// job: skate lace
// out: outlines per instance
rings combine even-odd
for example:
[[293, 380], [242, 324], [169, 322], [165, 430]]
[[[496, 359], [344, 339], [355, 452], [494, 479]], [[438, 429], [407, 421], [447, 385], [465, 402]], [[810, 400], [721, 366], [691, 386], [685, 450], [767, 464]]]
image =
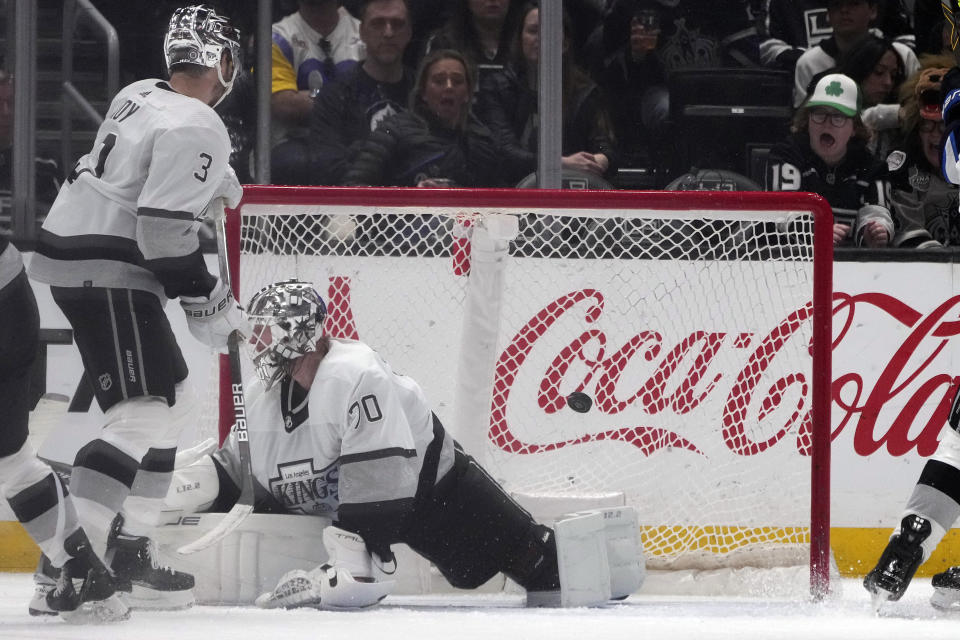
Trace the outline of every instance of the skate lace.
[[72, 586], [71, 578], [67, 577], [67, 572], [65, 568], [60, 574], [56, 581], [55, 587], [53, 592], [55, 597], [61, 596], [66, 591], [68, 583]]
[[159, 560], [159, 551], [156, 542], [152, 539], [148, 539], [147, 546], [147, 554], [150, 559], [151, 567], [155, 570], [169, 572], [172, 576], [175, 572], [172, 567], [161, 564]]

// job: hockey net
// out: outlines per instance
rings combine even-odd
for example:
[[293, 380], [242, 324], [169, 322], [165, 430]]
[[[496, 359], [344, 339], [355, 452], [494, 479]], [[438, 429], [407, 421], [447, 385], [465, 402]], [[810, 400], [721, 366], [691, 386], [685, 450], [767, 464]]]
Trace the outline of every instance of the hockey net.
[[227, 219], [232, 268], [241, 304], [265, 285], [294, 277], [312, 282], [328, 301], [327, 331], [335, 337], [361, 339], [380, 352], [395, 369], [419, 381], [444, 425], [500, 481], [542, 520], [582, 506], [630, 504], [638, 510], [648, 570], [704, 570], [808, 566], [813, 593], [827, 591], [829, 556], [829, 407], [832, 246], [829, 211], [815, 196], [765, 193], [408, 190], [247, 187], [242, 205]]

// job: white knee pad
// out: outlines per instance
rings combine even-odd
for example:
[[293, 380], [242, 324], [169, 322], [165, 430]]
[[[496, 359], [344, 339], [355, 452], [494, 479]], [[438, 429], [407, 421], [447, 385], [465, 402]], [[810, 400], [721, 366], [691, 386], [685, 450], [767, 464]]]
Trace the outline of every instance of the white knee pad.
[[38, 459], [34, 450], [30, 443], [26, 442], [20, 450], [9, 456], [0, 457], [0, 489], [4, 498], [12, 497], [24, 489], [38, 482], [52, 472], [49, 466]]

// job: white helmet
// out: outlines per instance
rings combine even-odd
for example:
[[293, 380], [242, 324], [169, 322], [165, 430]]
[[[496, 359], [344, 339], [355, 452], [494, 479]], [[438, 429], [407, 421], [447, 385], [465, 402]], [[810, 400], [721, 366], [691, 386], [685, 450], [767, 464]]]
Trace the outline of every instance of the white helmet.
[[326, 304], [311, 284], [292, 279], [267, 286], [252, 297], [247, 309], [247, 316], [254, 329], [248, 347], [259, 376], [268, 389], [277, 381], [290, 374], [291, 364], [293, 360], [314, 350], [318, 340], [323, 334], [323, 325], [326, 315]]
[[[168, 72], [174, 64], [187, 63], [217, 69], [219, 80], [226, 90], [220, 100], [230, 92], [241, 66], [240, 51], [240, 35], [238, 30], [230, 24], [229, 19], [216, 13], [210, 6], [201, 4], [179, 8], [172, 14], [164, 41], [164, 50]], [[224, 50], [229, 50], [233, 63], [233, 73], [229, 80], [223, 79], [221, 62]]]

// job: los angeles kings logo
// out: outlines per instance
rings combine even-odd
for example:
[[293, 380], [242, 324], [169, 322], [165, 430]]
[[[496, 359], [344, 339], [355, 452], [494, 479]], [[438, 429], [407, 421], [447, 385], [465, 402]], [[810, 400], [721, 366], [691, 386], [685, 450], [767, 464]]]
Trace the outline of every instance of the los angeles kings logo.
[[308, 515], [327, 514], [335, 512], [339, 505], [338, 491], [339, 465], [335, 462], [322, 470], [315, 470], [313, 459], [277, 464], [278, 476], [269, 479], [269, 488], [273, 496], [289, 511]]

